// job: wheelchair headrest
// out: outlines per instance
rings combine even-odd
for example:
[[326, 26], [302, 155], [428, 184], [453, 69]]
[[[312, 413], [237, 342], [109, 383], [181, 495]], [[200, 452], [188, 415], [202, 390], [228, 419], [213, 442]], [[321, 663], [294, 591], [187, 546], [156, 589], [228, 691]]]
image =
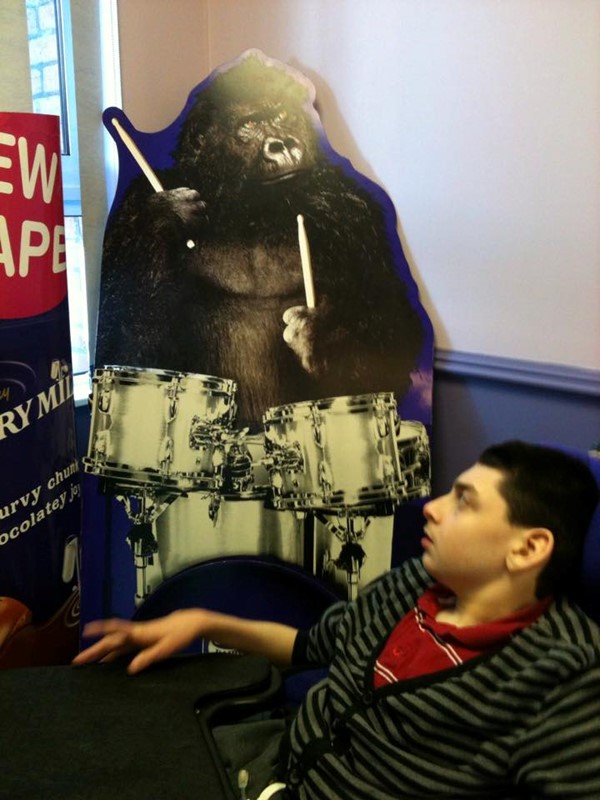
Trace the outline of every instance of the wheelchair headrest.
[[[581, 581], [576, 599], [590, 617], [600, 624], [600, 504], [593, 515], [584, 546], [582, 562]], [[583, 461], [589, 467], [600, 488], [600, 453], [596, 451], [587, 451], [563, 447], [559, 447], [561, 450]]]
[[[592, 519], [585, 543], [582, 566], [582, 604], [587, 613], [600, 625], [600, 506], [599, 504]], [[600, 456], [588, 454], [588, 463], [600, 487]]]

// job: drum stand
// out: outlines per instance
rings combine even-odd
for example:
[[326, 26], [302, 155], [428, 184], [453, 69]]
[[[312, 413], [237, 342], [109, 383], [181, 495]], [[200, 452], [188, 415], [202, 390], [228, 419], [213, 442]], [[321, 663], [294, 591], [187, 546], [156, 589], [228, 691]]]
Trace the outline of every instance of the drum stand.
[[[352, 601], [357, 598], [360, 573], [366, 555], [361, 542], [370, 523], [370, 517], [364, 516], [348, 506], [338, 512], [338, 524], [332, 520], [328, 519], [321, 511], [315, 511], [315, 517], [331, 531], [342, 544], [341, 550], [338, 557], [329, 561], [333, 566], [346, 572], [348, 601]], [[327, 563], [323, 567], [327, 569]]]
[[160, 515], [182, 493], [176, 492], [158, 494], [155, 488], [147, 487], [134, 488], [115, 485], [115, 498], [123, 504], [128, 517], [133, 524], [127, 536], [128, 541], [133, 553], [136, 573], [136, 590], [135, 601], [138, 606], [162, 582], [163, 577], [158, 554], [158, 546], [155, 523]]

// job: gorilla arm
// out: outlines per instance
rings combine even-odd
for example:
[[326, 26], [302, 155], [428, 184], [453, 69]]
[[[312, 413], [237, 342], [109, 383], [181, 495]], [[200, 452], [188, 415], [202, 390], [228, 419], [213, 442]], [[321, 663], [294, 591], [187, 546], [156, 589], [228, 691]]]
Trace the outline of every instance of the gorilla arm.
[[[102, 277], [96, 363], [144, 364], [155, 366], [169, 366], [170, 353], [156, 354], [157, 342], [167, 350], [170, 344], [164, 339], [182, 294], [181, 281], [185, 282], [184, 264], [190, 252], [186, 244], [189, 238], [197, 242], [205, 220], [205, 206], [196, 191], [183, 187], [153, 192], [145, 179], [139, 178], [129, 189], [122, 204], [113, 209], [106, 228], [102, 262]], [[159, 177], [164, 185], [178, 181], [178, 177], [166, 172]]]
[[152, 191], [145, 179], [140, 178], [135, 180], [126, 195], [125, 199], [109, 220], [105, 245], [105, 256], [116, 255], [110, 251], [114, 247], [132, 252], [137, 245], [144, 250], [149, 247], [152, 240], [158, 240], [167, 253], [186, 246], [186, 236], [197, 236], [204, 226], [206, 218], [206, 205], [196, 190], [186, 187], [176, 171], [170, 170], [161, 174], [160, 178], [165, 187], [163, 191]]
[[[394, 391], [399, 398], [410, 386], [410, 373], [416, 367], [424, 336], [423, 326], [408, 296], [408, 287], [398, 273], [395, 261], [401, 254], [399, 241], [394, 255], [395, 231], [389, 230], [383, 208], [368, 191], [337, 170], [330, 170], [318, 182], [320, 191], [313, 196], [312, 207], [304, 209], [315, 277], [316, 307], [292, 306], [284, 311], [283, 339], [294, 353], [301, 367], [315, 384], [320, 396], [343, 393], [356, 394], [380, 391]], [[396, 219], [390, 203], [387, 219]]]

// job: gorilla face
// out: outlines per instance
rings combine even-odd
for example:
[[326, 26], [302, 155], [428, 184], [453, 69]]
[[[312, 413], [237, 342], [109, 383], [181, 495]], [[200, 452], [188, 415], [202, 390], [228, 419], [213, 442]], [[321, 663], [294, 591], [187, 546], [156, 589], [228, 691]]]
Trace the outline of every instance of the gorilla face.
[[237, 114], [234, 116], [236, 149], [239, 157], [247, 166], [247, 174], [249, 179], [264, 185], [290, 179], [302, 170], [310, 169], [315, 163], [311, 132], [307, 129], [304, 116], [286, 108], [280, 104], [266, 104], [261, 108], [248, 107], [236, 109]]
[[[276, 187], [312, 170], [319, 162], [319, 151], [314, 130], [301, 109], [294, 109], [279, 103], [246, 104], [236, 103], [214, 115], [209, 127], [195, 137], [195, 157], [193, 162], [180, 162], [186, 184], [199, 190], [201, 196], [229, 202], [233, 198], [241, 198], [246, 204], [263, 203], [279, 196], [282, 192]], [[269, 195], [269, 186], [274, 190]]]
[[183, 124], [176, 149], [173, 155], [185, 185], [198, 190], [202, 198], [221, 208], [227, 207], [225, 217], [230, 217], [232, 203], [242, 203], [246, 208], [257, 207], [260, 215], [265, 207], [290, 191], [289, 185], [300, 175], [306, 174], [324, 162], [315, 127], [307, 109], [307, 90], [284, 71], [266, 68], [261, 59], [249, 58], [232, 72], [219, 75], [209, 87], [197, 95]]

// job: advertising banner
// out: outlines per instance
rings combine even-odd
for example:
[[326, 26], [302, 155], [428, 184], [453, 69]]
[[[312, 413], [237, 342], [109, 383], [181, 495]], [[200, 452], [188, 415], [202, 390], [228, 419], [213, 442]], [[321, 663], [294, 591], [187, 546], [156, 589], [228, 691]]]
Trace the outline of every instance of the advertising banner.
[[79, 612], [78, 583], [78, 545], [81, 522], [79, 470], [75, 442], [72, 367], [70, 341], [58, 116], [0, 112], [0, 459], [2, 479], [0, 483], [0, 667], [62, 662], [70, 658], [77, 643]]

